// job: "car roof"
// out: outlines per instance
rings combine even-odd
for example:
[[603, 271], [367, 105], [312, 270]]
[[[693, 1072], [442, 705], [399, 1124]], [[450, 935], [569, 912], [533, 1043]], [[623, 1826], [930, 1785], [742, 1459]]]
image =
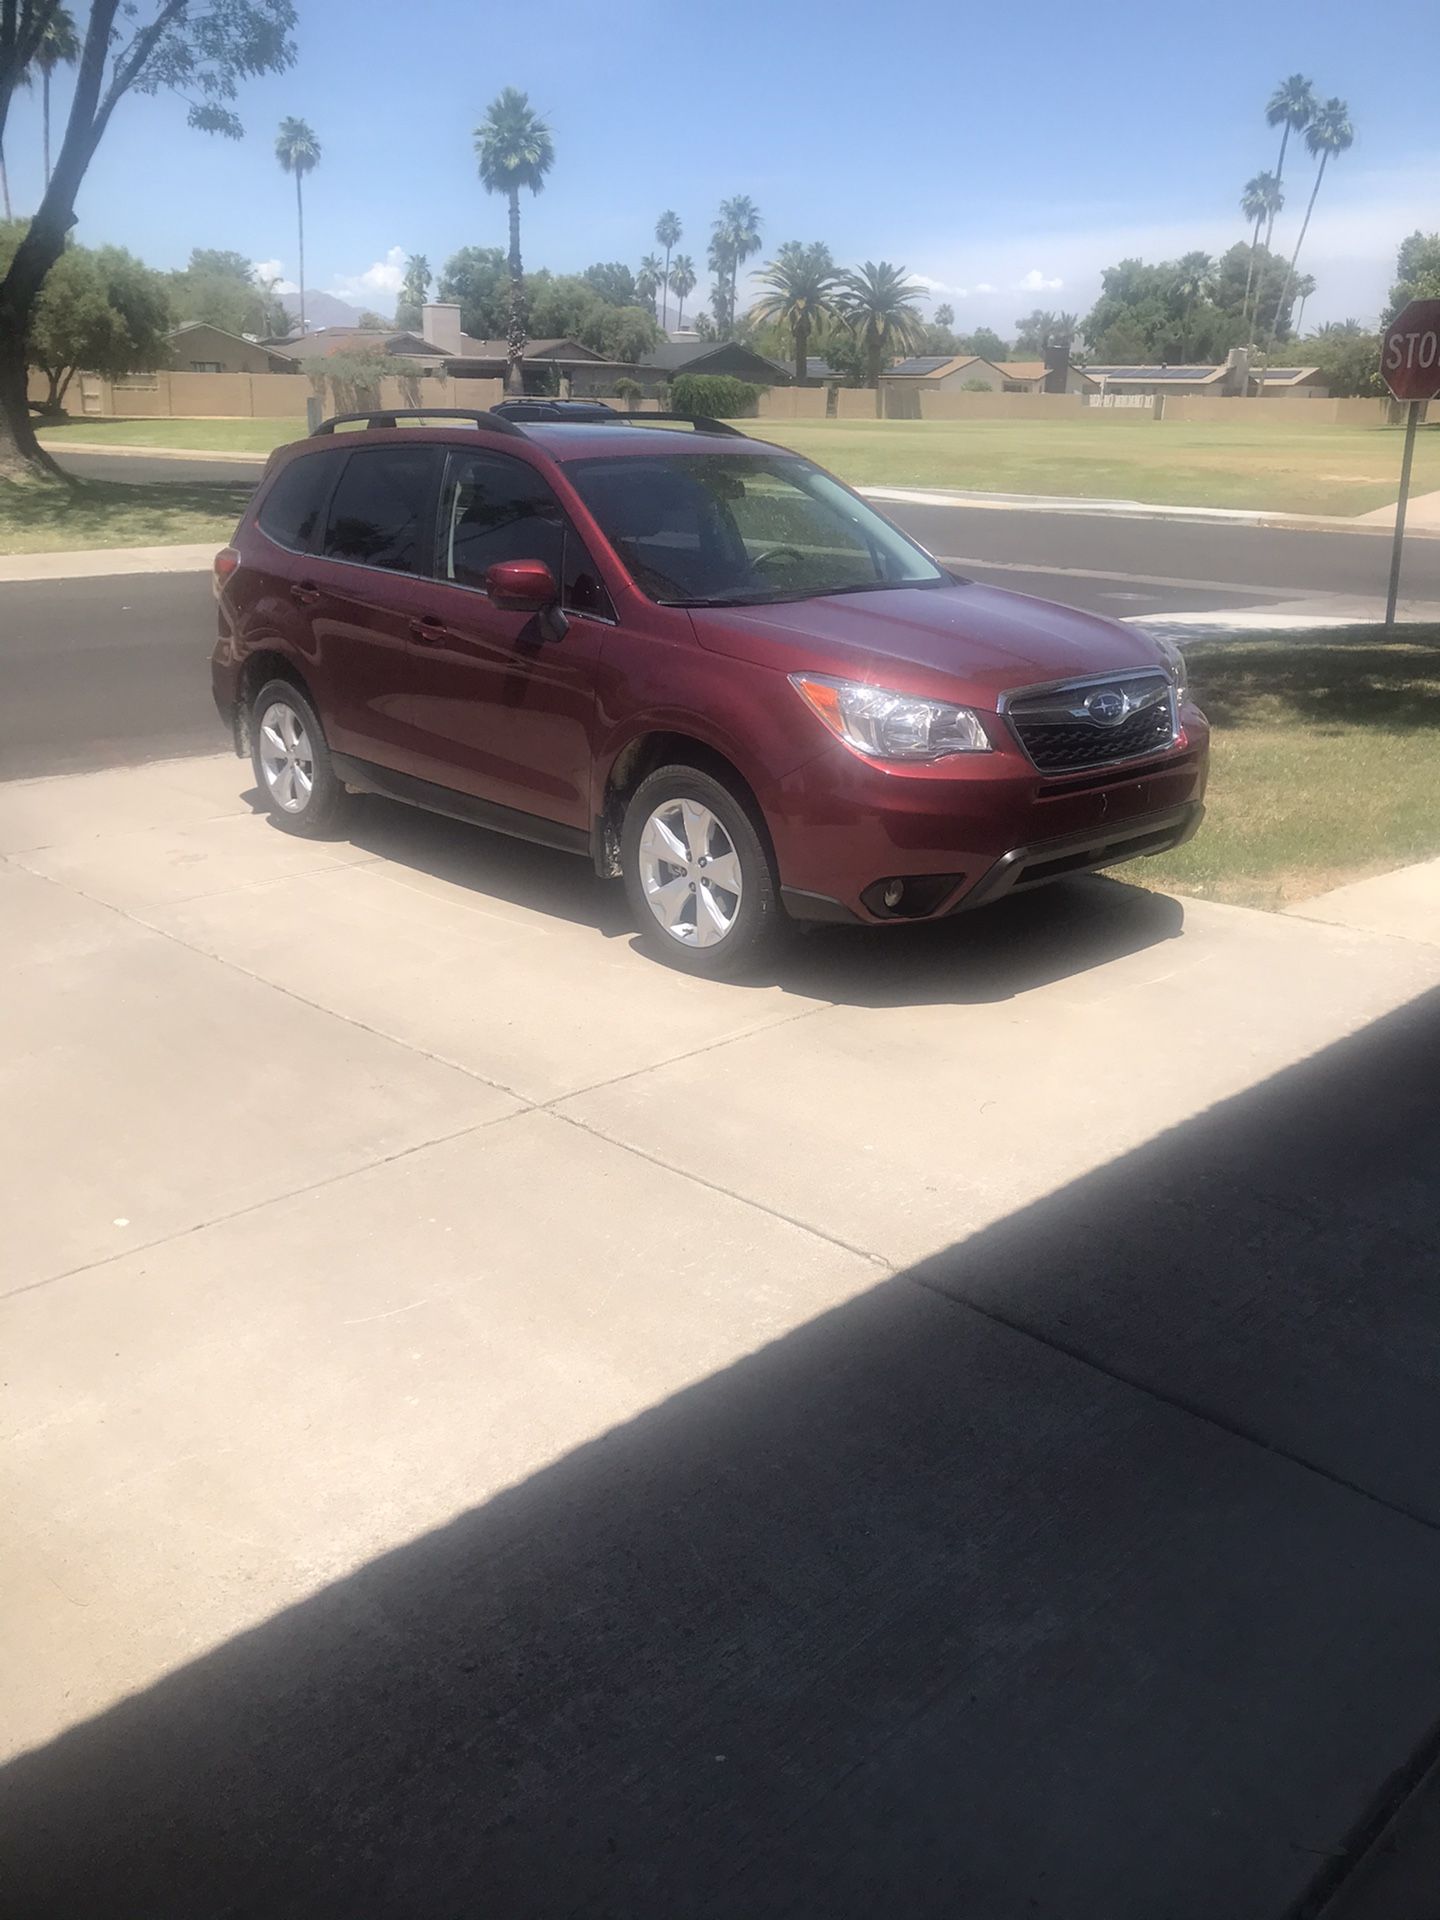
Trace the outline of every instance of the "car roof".
[[708, 433], [683, 427], [644, 427], [626, 424], [625, 417], [617, 414], [614, 423], [548, 420], [522, 421], [497, 417], [493, 431], [480, 420], [473, 424], [417, 425], [366, 428], [359, 426], [330, 434], [314, 434], [276, 449], [288, 459], [298, 453], [342, 450], [352, 445], [389, 445], [416, 442], [474, 447], [478, 441], [503, 451], [517, 436], [533, 443], [549, 457], [561, 463], [598, 457], [673, 456], [677, 451], [744, 459], [763, 455], [802, 459], [788, 448], [739, 434]]

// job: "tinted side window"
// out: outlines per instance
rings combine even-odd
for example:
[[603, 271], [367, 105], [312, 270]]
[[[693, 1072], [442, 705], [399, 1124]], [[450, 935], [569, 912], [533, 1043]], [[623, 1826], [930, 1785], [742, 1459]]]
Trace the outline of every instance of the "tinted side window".
[[571, 611], [614, 616], [594, 562], [551, 489], [540, 475], [521, 462], [498, 455], [453, 455], [442, 501], [442, 576], [464, 586], [483, 590], [487, 568], [503, 561], [525, 559], [543, 560], [561, 584], [563, 604]]
[[280, 545], [298, 552], [311, 551], [325, 497], [335, 473], [334, 456], [313, 455], [292, 460], [279, 474], [260, 507], [258, 522], [263, 531]]
[[326, 558], [352, 561], [405, 574], [428, 573], [434, 452], [430, 447], [387, 447], [356, 451], [349, 456], [331, 502], [323, 550]]

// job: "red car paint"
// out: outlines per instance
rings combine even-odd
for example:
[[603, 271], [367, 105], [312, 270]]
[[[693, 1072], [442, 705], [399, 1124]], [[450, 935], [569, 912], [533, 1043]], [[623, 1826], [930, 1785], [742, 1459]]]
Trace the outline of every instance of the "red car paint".
[[[576, 462], [673, 452], [676, 433], [617, 424], [512, 429], [400, 427], [309, 439], [277, 452], [216, 574], [221, 627], [212, 662], [216, 704], [242, 744], [248, 698], [280, 660], [305, 684], [332, 748], [393, 792], [546, 842], [590, 853], [601, 871], [614, 871], [613, 815], [657, 735], [673, 761], [676, 737], [729, 764], [763, 811], [786, 904], [800, 918], [886, 920], [874, 886], [889, 876], [950, 876], [953, 883], [919, 893], [926, 916], [992, 898], [1009, 888], [1177, 844], [1199, 825], [1209, 731], [1194, 705], [1178, 706], [1171, 742], [1141, 758], [1064, 774], [1039, 771], [1001, 710], [1005, 698], [1040, 686], [1162, 669], [1158, 646], [1137, 629], [1041, 600], [963, 581], [723, 608], [662, 605], [641, 591], [566, 472]], [[554, 631], [536, 614], [520, 561], [506, 564], [513, 597], [298, 551], [269, 537], [259, 522], [267, 497], [293, 462], [395, 444], [434, 447], [437, 472], [447, 450], [493, 454], [529, 467], [570, 518], [604, 591], [605, 611], [569, 608]], [[866, 758], [833, 736], [787, 679], [802, 669], [954, 703], [979, 711], [994, 750], [914, 763]], [[794, 457], [758, 440], [686, 434], [687, 455], [732, 459]]]

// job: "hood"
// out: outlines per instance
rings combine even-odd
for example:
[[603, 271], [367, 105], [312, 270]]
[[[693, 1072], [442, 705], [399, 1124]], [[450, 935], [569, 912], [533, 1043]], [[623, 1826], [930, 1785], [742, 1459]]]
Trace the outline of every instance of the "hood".
[[710, 650], [782, 671], [825, 672], [910, 693], [993, 705], [1001, 693], [1056, 679], [1150, 668], [1163, 664], [1154, 642], [1137, 629], [1048, 601], [971, 582], [940, 587], [891, 589], [740, 608], [691, 608], [698, 643]]

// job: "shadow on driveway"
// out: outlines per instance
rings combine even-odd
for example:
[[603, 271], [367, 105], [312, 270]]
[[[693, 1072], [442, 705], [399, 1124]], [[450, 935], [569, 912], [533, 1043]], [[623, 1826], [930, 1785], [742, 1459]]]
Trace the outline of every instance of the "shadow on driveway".
[[[772, 972], [751, 982], [841, 1004], [884, 1006], [1000, 1001], [1172, 939], [1182, 932], [1183, 906], [1174, 898], [1113, 880], [1091, 877], [1054, 884], [987, 909], [926, 925], [874, 929], [835, 927], [798, 930]], [[599, 880], [585, 861], [372, 796], [364, 796], [345, 838], [391, 861], [480, 894], [597, 929], [609, 937], [633, 937], [634, 922], [622, 886]]]
[[[1440, 994], [1433, 994], [664, 1402], [437, 1531], [387, 1554], [4, 1770], [8, 1910], [32, 1920], [401, 1920], [921, 1915], [952, 1920], [1270, 1920], [1310, 1913], [1431, 1747], [1440, 1700], [1440, 1187]], [[1134, 1036], [1136, 1079], [1184, 1070], [1183, 1006], [1171, 1031]]]

